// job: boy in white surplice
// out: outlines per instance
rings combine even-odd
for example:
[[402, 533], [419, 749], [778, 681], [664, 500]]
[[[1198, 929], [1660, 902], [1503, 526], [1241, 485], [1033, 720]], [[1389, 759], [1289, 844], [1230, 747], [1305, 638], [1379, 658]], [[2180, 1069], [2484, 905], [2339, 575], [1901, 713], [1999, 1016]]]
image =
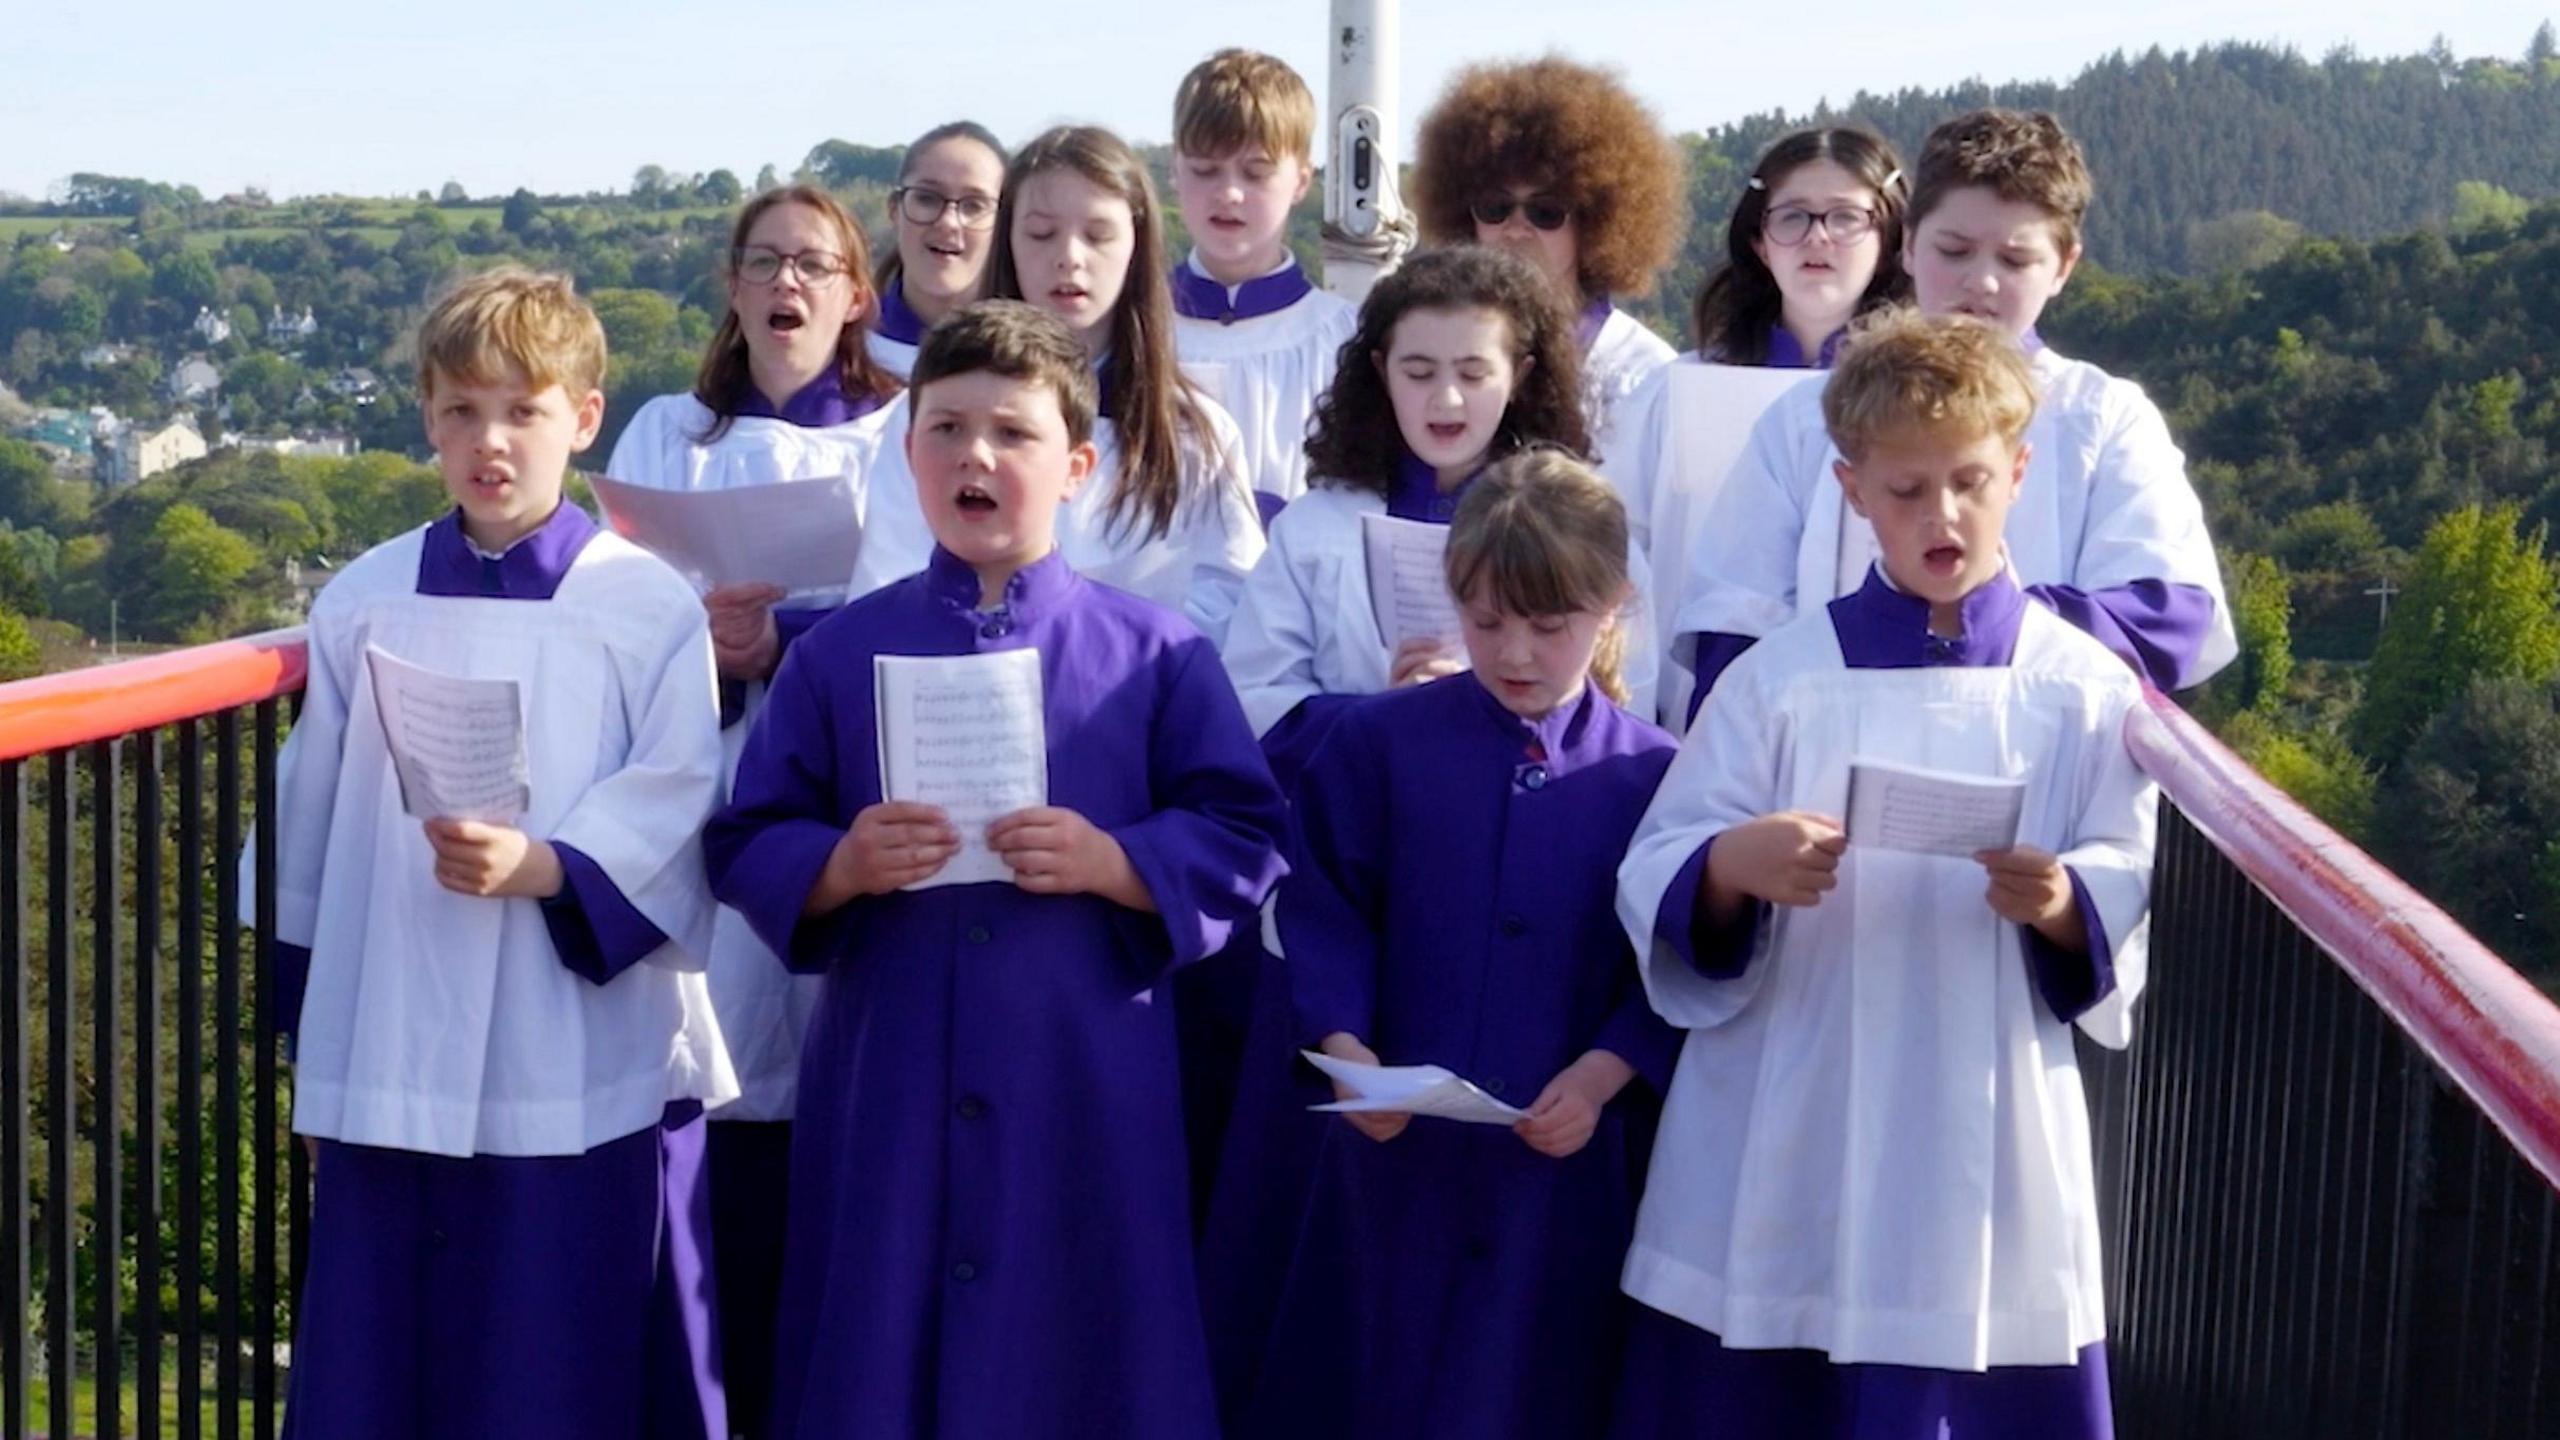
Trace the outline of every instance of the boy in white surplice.
[[[1822, 398], [1849, 504], [1875, 528], [1881, 557], [1860, 588], [1773, 632], [1726, 670], [1670, 769], [1621, 866], [1619, 905], [1656, 1011], [1687, 1031], [1622, 1283], [1643, 1305], [1632, 1340], [1618, 1433], [1633, 1436], [2110, 1435], [2089, 1130], [2070, 1027], [2121, 1046], [2140, 981], [2156, 798], [2120, 738], [2140, 685], [2126, 663], [2024, 594], [2002, 548], [2003, 524], [2027, 474], [2033, 375], [2013, 340], [1978, 321], [1886, 315], [1857, 334]], [[1896, 837], [1845, 827], [1852, 763], [1882, 763], [2024, 786], [2014, 844], [1950, 854], [1888, 848]]]

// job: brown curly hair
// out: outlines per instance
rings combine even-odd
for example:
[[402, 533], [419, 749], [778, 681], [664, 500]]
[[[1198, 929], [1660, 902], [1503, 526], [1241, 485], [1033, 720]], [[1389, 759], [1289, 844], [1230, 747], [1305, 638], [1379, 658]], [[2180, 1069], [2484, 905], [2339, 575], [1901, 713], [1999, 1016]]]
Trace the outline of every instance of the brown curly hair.
[[1579, 282], [1586, 296], [1645, 294], [1676, 250], [1687, 214], [1681, 155], [1654, 117], [1615, 74], [1552, 56], [1525, 63], [1476, 65], [1460, 72], [1421, 123], [1411, 184], [1423, 238], [1430, 244], [1464, 243], [1476, 237], [1469, 204], [1486, 193], [1517, 185], [1537, 185], [1572, 205], [1579, 227]]
[[1531, 446], [1545, 446], [1587, 460], [1591, 442], [1580, 400], [1580, 353], [1575, 328], [1545, 278], [1527, 260], [1481, 246], [1465, 245], [1422, 253], [1376, 284], [1361, 307], [1357, 329], [1338, 352], [1335, 379], [1317, 404], [1305, 450], [1316, 483], [1389, 495], [1407, 450], [1393, 410], [1382, 368], [1396, 325], [1411, 311], [1485, 309], [1506, 318], [1515, 366], [1525, 365], [1490, 446], [1488, 458], [1496, 460]]

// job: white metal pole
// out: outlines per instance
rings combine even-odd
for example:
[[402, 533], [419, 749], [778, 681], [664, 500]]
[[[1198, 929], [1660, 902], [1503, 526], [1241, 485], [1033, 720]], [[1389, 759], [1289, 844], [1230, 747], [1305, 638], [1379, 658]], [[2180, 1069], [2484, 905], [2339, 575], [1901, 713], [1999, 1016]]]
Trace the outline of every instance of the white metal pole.
[[1399, 61], [1398, 0], [1331, 0], [1328, 32], [1330, 125], [1326, 157], [1324, 281], [1327, 288], [1357, 302], [1377, 279], [1394, 268], [1411, 242], [1412, 224], [1404, 212], [1396, 187], [1397, 70]]

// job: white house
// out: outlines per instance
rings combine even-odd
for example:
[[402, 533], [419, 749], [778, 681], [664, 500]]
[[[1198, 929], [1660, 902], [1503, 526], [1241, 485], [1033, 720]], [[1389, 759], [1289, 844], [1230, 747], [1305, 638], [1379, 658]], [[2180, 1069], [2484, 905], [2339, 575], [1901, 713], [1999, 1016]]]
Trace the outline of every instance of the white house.
[[369, 369], [361, 367], [349, 367], [340, 370], [327, 381], [327, 387], [331, 394], [359, 405], [370, 405], [379, 397], [380, 381]]
[[218, 345], [229, 339], [233, 332], [231, 322], [208, 306], [200, 308], [191, 328], [209, 345]]
[[318, 327], [311, 307], [305, 305], [298, 316], [289, 315], [279, 303], [274, 307], [266, 327], [268, 342], [281, 346], [294, 344], [316, 334]]
[[95, 443], [95, 462], [99, 483], [112, 487], [129, 486], [190, 460], [201, 459], [210, 452], [191, 418], [182, 416], [156, 428], [136, 423], [102, 435]]
[[221, 371], [203, 356], [189, 356], [169, 371], [164, 382], [164, 389], [171, 400], [185, 405], [208, 399], [220, 389]]

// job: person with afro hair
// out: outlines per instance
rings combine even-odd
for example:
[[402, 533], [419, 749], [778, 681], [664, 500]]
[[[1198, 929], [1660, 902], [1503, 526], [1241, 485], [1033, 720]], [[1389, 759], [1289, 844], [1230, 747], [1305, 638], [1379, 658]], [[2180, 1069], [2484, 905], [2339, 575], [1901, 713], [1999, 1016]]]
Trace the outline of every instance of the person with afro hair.
[[1651, 112], [1614, 73], [1553, 56], [1532, 61], [1475, 65], [1460, 72], [1421, 122], [1411, 185], [1423, 238], [1428, 245], [1480, 243], [1520, 253], [1545, 273], [1577, 321], [1584, 354], [1584, 406], [1597, 452], [1606, 458], [1616, 404], [1675, 356], [1671, 345], [1612, 303], [1612, 297], [1646, 294], [1679, 245], [1686, 204], [1680, 153]]

